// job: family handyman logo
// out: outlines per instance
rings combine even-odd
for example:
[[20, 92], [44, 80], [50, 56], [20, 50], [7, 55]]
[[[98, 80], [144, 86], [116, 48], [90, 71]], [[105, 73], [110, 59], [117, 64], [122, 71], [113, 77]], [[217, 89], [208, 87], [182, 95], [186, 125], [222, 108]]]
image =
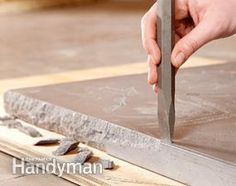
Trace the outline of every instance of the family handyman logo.
[[63, 176], [63, 174], [81, 174], [85, 175], [94, 174], [103, 174], [103, 167], [101, 163], [83, 163], [85, 164], [66, 162], [60, 162], [54, 158], [53, 158], [49, 160], [45, 161], [45, 159], [35, 159], [23, 158], [19, 160], [15, 158], [13, 158], [12, 165], [12, 170], [13, 174], [24, 174], [28, 175], [47, 174], [54, 174], [58, 176], [59, 177]]

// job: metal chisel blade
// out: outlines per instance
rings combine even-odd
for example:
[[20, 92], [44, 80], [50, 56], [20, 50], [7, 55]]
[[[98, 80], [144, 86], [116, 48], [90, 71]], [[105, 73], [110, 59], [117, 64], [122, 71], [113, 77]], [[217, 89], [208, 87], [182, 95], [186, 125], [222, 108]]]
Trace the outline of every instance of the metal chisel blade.
[[161, 62], [158, 68], [158, 120], [160, 131], [161, 136], [161, 140], [167, 142], [171, 142], [172, 137], [174, 132], [175, 118], [175, 70], [171, 63], [171, 56], [172, 50], [174, 46], [175, 34], [174, 30], [175, 10], [175, 0], [158, 0], [157, 5], [158, 3], [157, 14], [157, 41], [159, 46], [161, 50]]

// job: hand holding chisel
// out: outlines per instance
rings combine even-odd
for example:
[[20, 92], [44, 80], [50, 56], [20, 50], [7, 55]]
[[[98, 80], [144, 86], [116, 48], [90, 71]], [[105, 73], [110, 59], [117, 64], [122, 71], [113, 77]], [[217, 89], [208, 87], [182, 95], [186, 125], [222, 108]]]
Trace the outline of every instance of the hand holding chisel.
[[[175, 112], [174, 111], [174, 71], [173, 66], [177, 69], [197, 50], [205, 44], [212, 40], [232, 35], [236, 33], [236, 21], [234, 18], [236, 14], [235, 10], [236, 6], [236, 1], [230, 0], [226, 3], [220, 0], [213, 1], [209, 0], [158, 0], [153, 6], [145, 15], [142, 20], [142, 33], [143, 45], [148, 55], [149, 71], [148, 82], [153, 85], [156, 92], [158, 91], [158, 117], [162, 140], [171, 141], [174, 129]], [[173, 65], [171, 68], [171, 62]], [[222, 18], [222, 13], [224, 14]]]

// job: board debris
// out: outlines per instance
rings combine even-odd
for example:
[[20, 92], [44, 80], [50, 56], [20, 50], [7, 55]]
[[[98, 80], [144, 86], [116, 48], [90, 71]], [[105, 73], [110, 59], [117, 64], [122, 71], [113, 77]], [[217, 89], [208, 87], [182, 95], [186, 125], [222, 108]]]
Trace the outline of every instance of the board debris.
[[36, 146], [49, 145], [58, 144], [60, 140], [55, 138], [50, 138], [46, 139], [42, 139], [38, 141], [35, 143], [33, 144]]
[[71, 151], [76, 149], [78, 146], [79, 142], [74, 140], [73, 141], [67, 140], [64, 139], [64, 141], [62, 140], [59, 147], [56, 149], [57, 150], [51, 153], [56, 156], [61, 156], [66, 154]]
[[83, 164], [89, 159], [90, 159], [93, 154], [92, 151], [87, 148], [80, 148], [78, 152], [78, 153], [73, 161], [73, 163], [78, 163]]

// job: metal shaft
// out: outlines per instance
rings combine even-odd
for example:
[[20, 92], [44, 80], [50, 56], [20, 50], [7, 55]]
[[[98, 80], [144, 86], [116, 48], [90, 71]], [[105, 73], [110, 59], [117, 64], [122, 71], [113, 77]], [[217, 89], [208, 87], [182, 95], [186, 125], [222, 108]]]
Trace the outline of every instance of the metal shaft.
[[175, 118], [175, 70], [171, 63], [171, 55], [174, 44], [175, 34], [174, 30], [175, 10], [175, 0], [158, 0], [157, 21], [157, 41], [159, 46], [161, 50], [161, 63], [158, 68], [158, 119], [161, 136], [161, 140], [167, 142], [171, 142], [172, 137], [174, 132]]

